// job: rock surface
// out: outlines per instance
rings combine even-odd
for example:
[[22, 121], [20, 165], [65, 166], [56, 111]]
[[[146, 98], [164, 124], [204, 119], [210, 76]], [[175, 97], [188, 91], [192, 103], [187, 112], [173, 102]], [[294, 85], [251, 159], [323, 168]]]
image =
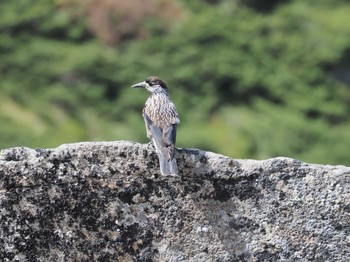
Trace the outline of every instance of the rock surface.
[[0, 261], [350, 261], [350, 168], [342, 166], [329, 166], [308, 164], [287, 158], [276, 158], [263, 161], [245, 160], [236, 160], [216, 154], [195, 149], [179, 149], [176, 154], [181, 177], [160, 177], [157, 157], [151, 145], [123, 141], [113, 142], [80, 143], [63, 145], [55, 149], [12, 148], [1, 151], [0, 159]]

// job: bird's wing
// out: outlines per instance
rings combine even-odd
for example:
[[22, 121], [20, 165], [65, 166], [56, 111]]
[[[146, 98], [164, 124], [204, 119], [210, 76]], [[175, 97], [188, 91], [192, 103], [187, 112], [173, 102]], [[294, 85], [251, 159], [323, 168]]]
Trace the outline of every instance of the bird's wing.
[[147, 128], [152, 137], [152, 139], [155, 144], [156, 149], [160, 151], [164, 156], [167, 160], [171, 160], [173, 158], [174, 154], [175, 145], [176, 139], [176, 124], [171, 124], [171, 125], [164, 128], [163, 129], [155, 125], [146, 112], [143, 112], [144, 122], [145, 120], [146, 126]]
[[174, 158], [175, 149], [176, 135], [176, 124], [173, 124], [163, 129], [163, 140], [166, 145], [166, 155], [165, 155], [168, 160], [170, 160]]
[[168, 126], [163, 129], [163, 140], [166, 145], [171, 146], [175, 146], [176, 140], [176, 124], [171, 124], [173, 125]]
[[170, 111], [172, 116], [172, 120], [171, 123], [174, 124], [179, 124], [180, 122], [180, 120], [175, 106], [173, 102], [170, 101], [169, 105], [170, 107]]
[[148, 131], [151, 135], [151, 139], [153, 139], [162, 147], [166, 146], [163, 140], [162, 130], [157, 126], [156, 126], [147, 114], [146, 112], [143, 112], [144, 122], [145, 120], [146, 127]]

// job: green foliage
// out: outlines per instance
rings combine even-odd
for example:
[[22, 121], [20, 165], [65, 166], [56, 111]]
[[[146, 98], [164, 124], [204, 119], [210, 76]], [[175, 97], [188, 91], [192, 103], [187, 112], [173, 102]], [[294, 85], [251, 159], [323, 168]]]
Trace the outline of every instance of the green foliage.
[[[147, 141], [141, 115], [141, 110], [147, 94], [141, 90], [130, 89], [130, 85], [152, 75], [158, 75], [167, 81], [181, 118], [178, 134], [178, 145], [182, 147], [197, 147], [241, 158], [266, 158], [281, 155], [298, 158], [305, 161], [350, 165], [350, 158], [347, 152], [350, 145], [350, 84], [345, 75], [349, 73], [350, 25], [347, 21], [350, 8], [345, 1], [314, 1], [308, 2], [297, 0], [283, 2], [273, 1], [261, 2], [253, 0], [241, 1], [222, 0], [218, 1], [183, 0], [182, 5], [174, 5], [167, 1], [152, 2], [152, 6], [158, 3], [158, 10], [166, 9], [167, 17], [148, 18], [147, 11], [141, 12], [144, 23], [134, 19], [130, 35], [115, 22], [116, 30], [123, 36], [115, 46], [107, 45], [106, 24], [90, 24], [97, 17], [87, 3], [72, 0], [60, 1], [7, 1], [0, 2], [0, 122], [0, 148], [20, 145], [37, 147], [56, 146], [61, 143], [88, 140], [128, 140]], [[169, 24], [169, 17], [178, 18], [171, 28], [160, 23]], [[107, 1], [101, 1], [99, 10], [108, 11]], [[118, 1], [112, 9], [118, 10]]]

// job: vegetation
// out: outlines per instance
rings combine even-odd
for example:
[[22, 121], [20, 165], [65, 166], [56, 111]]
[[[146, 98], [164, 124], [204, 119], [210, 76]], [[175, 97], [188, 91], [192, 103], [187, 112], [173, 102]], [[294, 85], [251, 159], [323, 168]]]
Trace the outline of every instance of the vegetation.
[[145, 4], [139, 0], [126, 1], [30, 0], [3, 0], [0, 5], [0, 148], [16, 146], [55, 147], [62, 143], [92, 140], [126, 140], [147, 142], [141, 112], [147, 93], [129, 87], [151, 75], [158, 75], [167, 81], [181, 119], [177, 138], [179, 147], [196, 147], [228, 155], [237, 158], [253, 158], [262, 159], [277, 156], [287, 156], [310, 162], [350, 165], [350, 67], [350, 25], [348, 18], [350, 7], [346, 1], [338, 0], [303, 1], [299, 0], [280, 1], [236, 0], [177, 0], [150, 0]]

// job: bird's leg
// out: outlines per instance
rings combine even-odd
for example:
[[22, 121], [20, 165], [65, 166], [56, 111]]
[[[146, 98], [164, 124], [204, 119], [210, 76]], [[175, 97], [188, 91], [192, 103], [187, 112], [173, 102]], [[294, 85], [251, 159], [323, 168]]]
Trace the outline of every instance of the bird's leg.
[[152, 140], [152, 136], [150, 132], [147, 130], [147, 137], [151, 140]]
[[150, 131], [147, 125], [147, 123], [145, 123], [147, 135], [147, 136], [152, 142], [152, 136]]

